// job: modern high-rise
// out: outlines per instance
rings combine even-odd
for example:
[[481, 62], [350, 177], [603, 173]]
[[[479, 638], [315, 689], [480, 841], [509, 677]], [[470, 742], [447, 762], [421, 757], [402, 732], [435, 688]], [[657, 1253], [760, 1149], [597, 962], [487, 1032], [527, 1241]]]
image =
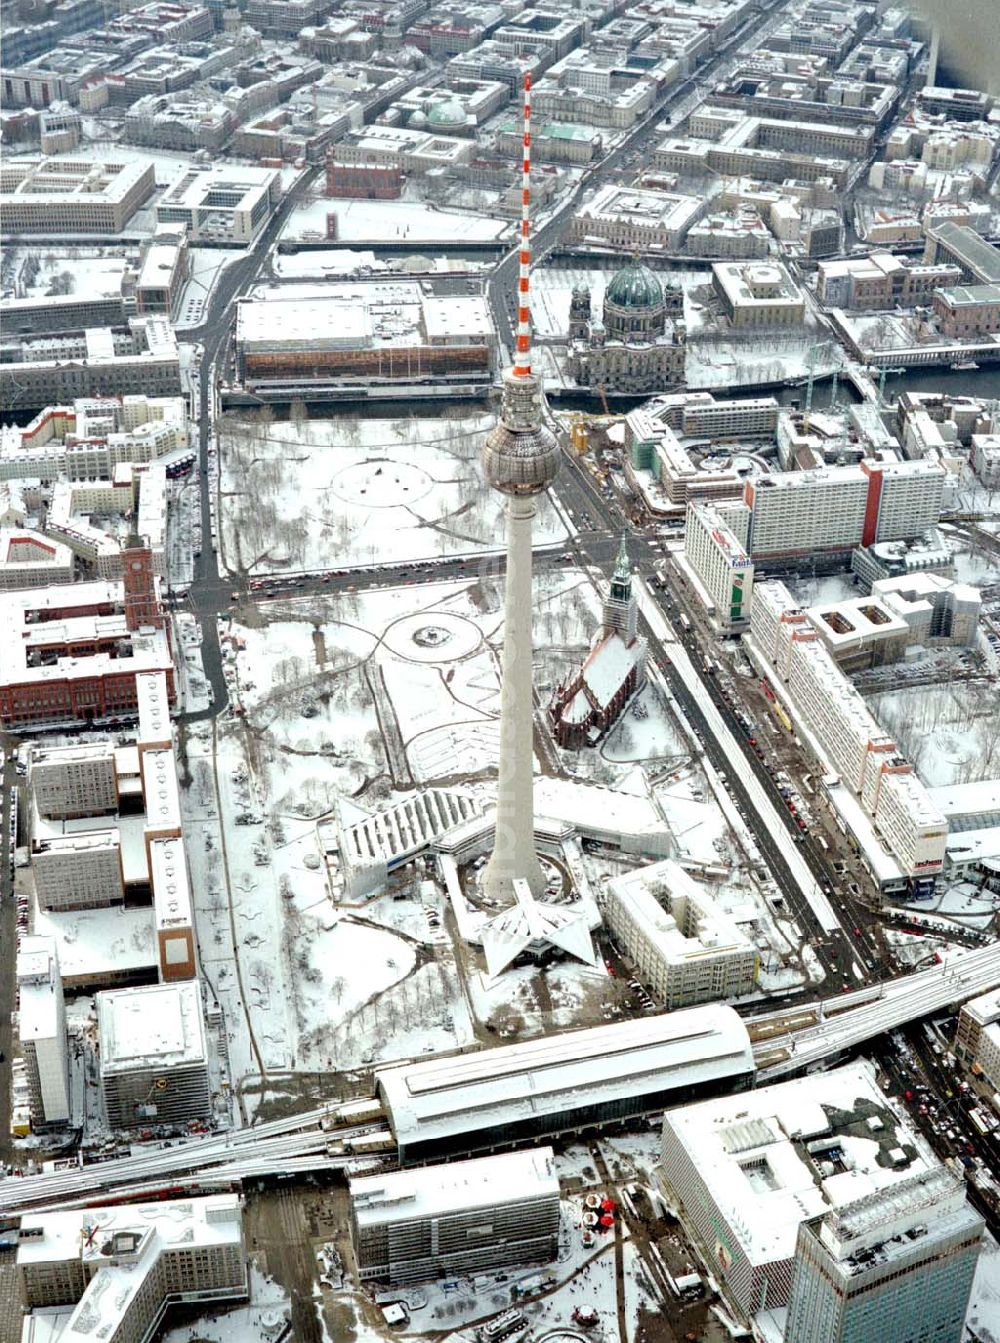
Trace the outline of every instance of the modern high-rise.
[[70, 1104], [65, 1009], [55, 939], [41, 936], [25, 936], [20, 939], [16, 965], [19, 1004], [18, 1033], [27, 1073], [32, 1124], [36, 1127], [66, 1124], [70, 1116]]
[[530, 238], [530, 76], [525, 76], [523, 189], [516, 354], [513, 366], [504, 371], [499, 422], [486, 438], [481, 451], [481, 465], [489, 486], [506, 496], [507, 552], [496, 829], [494, 848], [482, 877], [485, 889], [493, 899], [514, 897], [514, 879], [524, 879], [537, 897], [547, 885], [535, 850], [533, 792], [532, 581], [532, 523], [536, 510], [535, 499], [551, 485], [559, 466], [559, 448], [553, 433], [543, 424], [542, 384], [531, 368], [529, 294]]
[[449, 1164], [369, 1176], [350, 1180], [352, 1238], [361, 1281], [381, 1280], [394, 1284], [424, 1281], [440, 1275], [471, 1274], [506, 1265], [518, 1265], [555, 1259], [558, 1249], [559, 1215], [559, 1183], [550, 1146]]
[[209, 1116], [212, 1112], [205, 1019], [199, 983], [193, 979], [176, 983], [103, 992], [96, 997], [100, 1049], [100, 1083], [109, 1123], [112, 1128], [131, 1129], [147, 1122], [176, 1123]]
[[788, 1343], [961, 1343], [972, 1284], [982, 1240], [983, 1220], [966, 1201], [963, 1183], [947, 1169], [938, 1167], [803, 1222], [799, 1227], [784, 1339]]

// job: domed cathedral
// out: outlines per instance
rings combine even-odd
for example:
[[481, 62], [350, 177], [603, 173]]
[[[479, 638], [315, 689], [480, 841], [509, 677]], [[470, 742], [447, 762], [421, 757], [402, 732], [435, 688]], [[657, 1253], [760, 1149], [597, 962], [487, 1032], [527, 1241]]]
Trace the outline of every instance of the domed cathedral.
[[664, 283], [646, 266], [637, 259], [613, 275], [605, 289], [601, 321], [593, 320], [591, 290], [583, 286], [573, 289], [570, 309], [569, 334], [570, 371], [578, 384], [621, 393], [653, 393], [684, 384], [686, 336], [683, 318], [683, 293], [676, 282]]

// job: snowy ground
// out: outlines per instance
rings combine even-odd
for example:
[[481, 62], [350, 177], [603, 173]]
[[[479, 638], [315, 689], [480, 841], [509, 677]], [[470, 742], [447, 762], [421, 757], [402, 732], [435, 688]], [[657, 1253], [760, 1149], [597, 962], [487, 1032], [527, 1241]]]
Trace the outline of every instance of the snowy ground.
[[[410, 274], [411, 258], [401, 257], [377, 258], [374, 251], [345, 248], [311, 249], [307, 251], [275, 255], [273, 261], [274, 274], [285, 279], [295, 278], [320, 280], [326, 278], [350, 277], [360, 273]], [[455, 259], [443, 256], [422, 258], [428, 263], [427, 271], [442, 275], [455, 271], [461, 273], [476, 272], [483, 268], [484, 263], [469, 259]], [[422, 266], [419, 273], [425, 273]]]
[[4, 298], [26, 298], [37, 299], [61, 293], [83, 299], [120, 296], [123, 276], [128, 263], [120, 248], [112, 249], [81, 244], [72, 246], [62, 245], [47, 245], [43, 248], [7, 248], [2, 261], [2, 289]]
[[880, 724], [890, 733], [928, 786], [944, 786], [994, 777], [1000, 769], [1000, 719], [997, 714], [997, 686], [987, 681], [958, 681], [948, 684], [901, 688], [872, 696], [868, 702]]
[[[223, 560], [228, 568], [260, 573], [283, 568], [316, 570], [332, 566], [387, 563], [497, 550], [503, 535], [503, 500], [484, 483], [478, 461], [479, 445], [492, 420], [483, 415], [450, 419], [366, 419], [345, 415], [338, 419], [278, 423], [225, 419], [220, 437], [223, 463]], [[547, 497], [540, 499], [534, 534], [536, 545], [563, 540], [567, 531]]]
[[190, 276], [179, 299], [175, 327], [180, 331], [199, 325], [204, 318], [206, 304], [222, 270], [229, 264], [246, 253], [241, 249], [203, 248], [194, 247], [189, 250], [190, 266]]
[[326, 237], [328, 214], [337, 215], [337, 240], [346, 242], [411, 241], [415, 244], [431, 241], [451, 240], [500, 241], [512, 236], [513, 224], [509, 219], [438, 209], [433, 203], [414, 201], [362, 201], [319, 197], [296, 207], [289, 216], [281, 235], [285, 239], [303, 239], [311, 236]]
[[288, 1295], [279, 1284], [260, 1273], [251, 1262], [249, 1303], [227, 1311], [217, 1307], [213, 1308], [210, 1315], [199, 1318], [195, 1326], [188, 1323], [169, 1328], [161, 1336], [161, 1343], [191, 1343], [195, 1339], [200, 1343], [266, 1343], [279, 1337], [290, 1314]]

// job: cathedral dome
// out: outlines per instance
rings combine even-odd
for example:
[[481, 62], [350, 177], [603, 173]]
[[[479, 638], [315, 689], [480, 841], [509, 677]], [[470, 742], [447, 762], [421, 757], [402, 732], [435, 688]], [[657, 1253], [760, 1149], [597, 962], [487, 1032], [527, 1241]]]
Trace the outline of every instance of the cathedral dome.
[[440, 131], [465, 128], [467, 121], [467, 114], [463, 104], [454, 97], [435, 104], [427, 114], [427, 125]]
[[663, 289], [655, 274], [646, 266], [637, 261], [617, 272], [610, 281], [605, 292], [605, 301], [626, 308], [655, 308], [663, 303]]

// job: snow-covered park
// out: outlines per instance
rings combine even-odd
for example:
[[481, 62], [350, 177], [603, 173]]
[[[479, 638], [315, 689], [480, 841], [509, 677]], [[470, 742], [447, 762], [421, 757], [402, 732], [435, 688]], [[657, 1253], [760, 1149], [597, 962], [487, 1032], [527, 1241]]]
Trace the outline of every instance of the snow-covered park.
[[[335, 420], [295, 419], [277, 424], [269, 416], [252, 420], [227, 417], [221, 427], [223, 524], [222, 557], [229, 570], [250, 573], [396, 563], [499, 550], [501, 544], [503, 500], [485, 484], [477, 459], [481, 440], [492, 424], [492, 417], [482, 414], [452, 418], [370, 419], [346, 414]], [[537, 545], [563, 540], [568, 533], [550, 500], [542, 498], [534, 526]]]

